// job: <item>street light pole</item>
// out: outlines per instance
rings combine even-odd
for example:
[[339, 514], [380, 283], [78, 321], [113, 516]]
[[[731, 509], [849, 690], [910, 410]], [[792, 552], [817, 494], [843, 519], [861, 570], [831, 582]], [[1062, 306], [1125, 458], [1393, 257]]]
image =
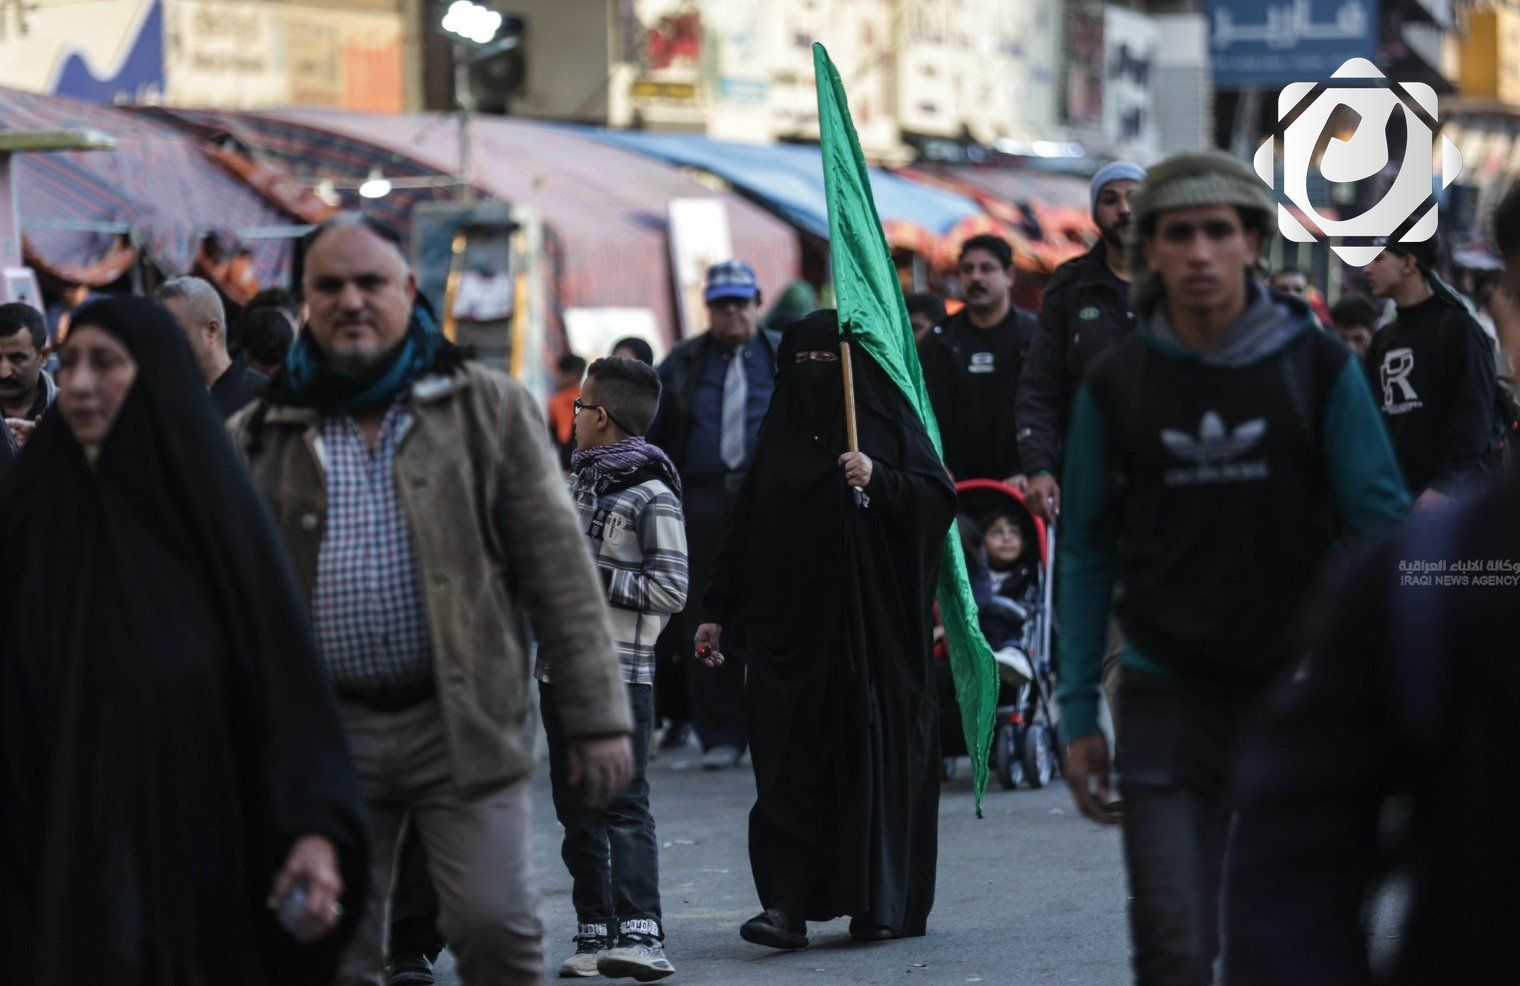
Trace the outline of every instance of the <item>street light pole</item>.
[[462, 45], [456, 42], [451, 47], [453, 61], [456, 104], [459, 120], [458, 149], [458, 175], [460, 183], [460, 200], [467, 204], [474, 204], [475, 193], [471, 179], [471, 157], [472, 153], [470, 125], [475, 102], [470, 82], [469, 71], [470, 60]]

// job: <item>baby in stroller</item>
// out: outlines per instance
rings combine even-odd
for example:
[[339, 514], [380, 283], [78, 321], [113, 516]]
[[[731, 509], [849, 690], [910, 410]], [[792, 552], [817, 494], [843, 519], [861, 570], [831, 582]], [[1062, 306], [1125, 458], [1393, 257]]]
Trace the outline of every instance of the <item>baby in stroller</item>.
[[[1059, 769], [1056, 734], [1048, 700], [1051, 679], [1044, 635], [1049, 630], [1043, 564], [1045, 532], [1025, 509], [1017, 491], [996, 481], [970, 480], [957, 485], [962, 511], [958, 525], [981, 630], [998, 665], [999, 685], [991, 761], [993, 775], [1004, 789], [1045, 786]], [[946, 779], [954, 775], [954, 757], [965, 755], [951, 671], [938, 646], [936, 670], [941, 708], [941, 736]]]
[[1031, 619], [1039, 603], [1039, 586], [1036, 562], [1029, 557], [1024, 529], [1015, 513], [998, 509], [983, 519], [974, 552], [968, 552], [967, 562], [973, 596], [978, 606], [980, 627], [997, 660], [1002, 684], [1016, 690], [1032, 678], [1027, 631], [1032, 630]]

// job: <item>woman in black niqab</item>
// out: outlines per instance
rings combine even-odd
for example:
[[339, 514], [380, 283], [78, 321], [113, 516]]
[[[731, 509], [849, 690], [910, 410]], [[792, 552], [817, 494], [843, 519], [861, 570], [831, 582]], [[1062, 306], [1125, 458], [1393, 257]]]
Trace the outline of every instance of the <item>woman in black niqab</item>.
[[853, 359], [860, 450], [873, 462], [864, 509], [857, 505], [840, 464], [846, 445], [840, 363], [809, 356], [839, 352], [836, 312], [826, 309], [788, 326], [779, 349], [776, 389], [705, 602], [712, 620], [745, 640], [749, 659], [745, 701], [758, 798], [750, 817], [750, 858], [764, 914], [744, 926], [746, 939], [779, 948], [805, 944], [803, 923], [850, 915], [852, 935], [863, 940], [923, 935], [934, 895], [940, 762], [931, 654], [933, 592], [942, 544], [957, 509], [953, 486], [916, 413], [877, 363], [857, 346]]
[[[15, 981], [57, 986], [269, 986], [328, 982], [364, 898], [366, 863], [356, 783], [333, 698], [273, 526], [202, 385], [183, 334], [166, 311], [143, 299], [114, 299], [91, 304], [72, 319], [76, 329], [100, 328], [129, 351], [137, 372], [109, 430], [88, 456], [60, 407], [43, 419], [0, 486], [0, 562], [13, 585], [0, 636], [0, 946]], [[314, 835], [331, 841], [344, 887], [339, 927], [311, 944], [300, 944], [278, 924], [265, 902], [294, 845], [321, 845]]]

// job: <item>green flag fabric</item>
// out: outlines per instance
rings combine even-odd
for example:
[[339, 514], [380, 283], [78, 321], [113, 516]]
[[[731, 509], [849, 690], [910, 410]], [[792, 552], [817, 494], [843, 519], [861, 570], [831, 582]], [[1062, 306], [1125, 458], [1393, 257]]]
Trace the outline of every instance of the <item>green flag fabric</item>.
[[[874, 201], [864, 158], [840, 78], [823, 45], [814, 43], [820, 135], [831, 243], [831, 261], [835, 299], [842, 336], [867, 351], [883, 368], [917, 412], [938, 452], [944, 454], [939, 429], [929, 400], [903, 295]], [[986, 786], [999, 680], [994, 657], [982, 634], [959, 539], [953, 526], [947, 531], [937, 587], [937, 598], [947, 642], [966, 744], [973, 767], [977, 816]]]

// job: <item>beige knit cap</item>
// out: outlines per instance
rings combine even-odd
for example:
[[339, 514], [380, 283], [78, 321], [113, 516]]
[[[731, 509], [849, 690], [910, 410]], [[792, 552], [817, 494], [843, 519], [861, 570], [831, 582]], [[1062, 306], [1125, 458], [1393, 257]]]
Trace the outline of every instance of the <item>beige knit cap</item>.
[[1277, 232], [1276, 205], [1270, 189], [1245, 163], [1219, 150], [1175, 155], [1150, 168], [1147, 180], [1136, 190], [1132, 207], [1133, 215], [1128, 245], [1129, 268], [1132, 278], [1132, 294], [1137, 308], [1146, 309], [1161, 293], [1162, 287], [1146, 264], [1140, 242], [1140, 230], [1162, 212], [1176, 209], [1210, 206], [1233, 206], [1260, 212], [1265, 231], [1263, 253]]

